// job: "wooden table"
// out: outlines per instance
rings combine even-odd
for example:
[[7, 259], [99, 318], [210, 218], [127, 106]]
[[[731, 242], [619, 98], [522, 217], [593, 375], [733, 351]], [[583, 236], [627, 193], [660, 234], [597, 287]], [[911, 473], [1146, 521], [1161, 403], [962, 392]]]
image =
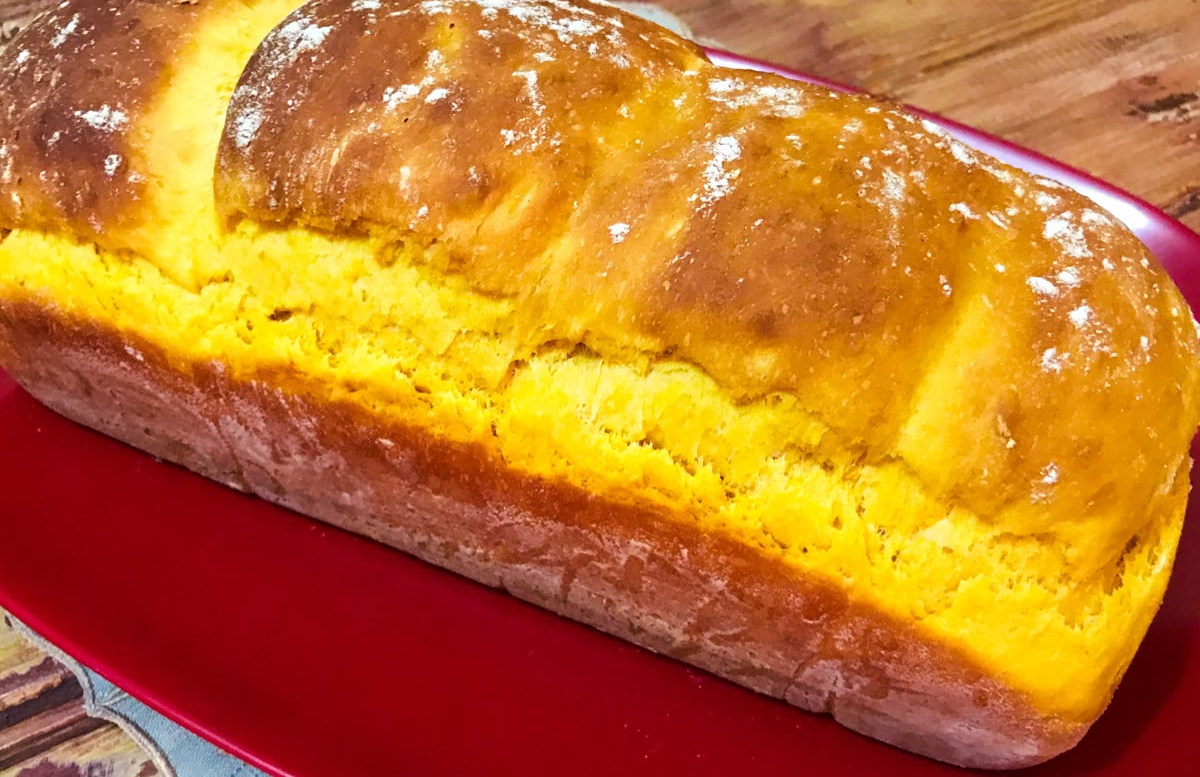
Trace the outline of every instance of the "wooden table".
[[[659, 5], [680, 17], [701, 38], [729, 50], [888, 95], [972, 125], [1088, 171], [1146, 199], [1200, 232], [1200, 0], [991, 0], [985, 4], [943, 0], [658, 0]], [[83, 717], [78, 686], [66, 672], [0, 626], [0, 772], [41, 764], [66, 763], [63, 773], [92, 773], [87, 765], [102, 764], [112, 775], [145, 774], [153, 768], [116, 726]], [[0, 28], [6, 33], [17, 10], [49, 5], [52, 0], [0, 0]]]
[[1200, 231], [1200, 0], [995, 0], [968, 3], [951, 0], [658, 0], [658, 4], [682, 18], [695, 32], [730, 50], [893, 97], [968, 124], [1082, 169], [1139, 196]]

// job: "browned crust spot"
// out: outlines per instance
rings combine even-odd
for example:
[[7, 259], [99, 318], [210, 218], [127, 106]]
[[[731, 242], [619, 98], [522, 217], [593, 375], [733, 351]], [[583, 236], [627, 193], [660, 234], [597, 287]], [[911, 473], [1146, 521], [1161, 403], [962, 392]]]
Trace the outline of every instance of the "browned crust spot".
[[83, 0], [62, 4], [39, 17], [0, 53], [0, 94], [5, 95], [0, 112], [0, 227], [67, 231], [105, 245], [105, 235], [136, 221], [147, 178], [138, 145], [142, 140], [137, 128], [139, 120], [161, 88], [178, 45], [189, 36], [198, 17], [198, 8], [171, 0]]

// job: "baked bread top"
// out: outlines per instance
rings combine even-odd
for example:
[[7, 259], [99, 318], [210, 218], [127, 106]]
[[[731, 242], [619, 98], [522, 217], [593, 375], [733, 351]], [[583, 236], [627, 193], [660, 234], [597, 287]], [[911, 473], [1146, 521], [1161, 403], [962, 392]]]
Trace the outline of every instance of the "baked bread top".
[[[1196, 338], [1187, 307], [1166, 275], [1138, 240], [1088, 199], [986, 160], [931, 126], [890, 106], [788, 82], [776, 76], [716, 69], [679, 37], [608, 7], [586, 3], [429, 1], [386, 10], [367, 2], [315, 0], [272, 33], [248, 64], [230, 106], [216, 167], [216, 200], [223, 216], [444, 243], [450, 266], [480, 292], [520, 298], [520, 347], [533, 350], [550, 341], [582, 342], [601, 353], [637, 351], [694, 362], [739, 402], [783, 391], [828, 424], [839, 448], [855, 450], [864, 461], [901, 460], [942, 500], [959, 503], [1014, 534], [1046, 534], [1065, 543], [1078, 566], [1091, 571], [1111, 561], [1155, 509], [1196, 424]], [[1176, 417], [1131, 462], [1126, 441]]]
[[[1141, 242], [1093, 203], [1061, 186], [991, 161], [889, 103], [711, 65], [697, 46], [601, 3], [522, 0], [313, 0], [289, 15], [293, 0], [252, 3], [121, 0], [106, 7], [67, 3], [31, 27], [0, 58], [0, 93], [27, 95], [0, 108], [0, 223], [13, 245], [50, 236], [48, 269], [0, 268], [34, 296], [73, 285], [66, 269], [144, 301], [147, 322], [187, 357], [219, 359], [253, 377], [272, 358], [382, 407], [429, 403], [429, 427], [448, 437], [485, 438], [512, 467], [633, 499], [671, 505], [689, 520], [736, 534], [806, 571], [843, 583], [884, 609], [917, 618], [1058, 716], [1085, 721], [1101, 710], [1161, 597], [1187, 492], [1188, 444], [1199, 420], [1196, 326], [1180, 293]], [[254, 335], [200, 309], [235, 285]], [[119, 328], [133, 326], [134, 301], [110, 311], [86, 290], [73, 304]], [[393, 281], [397, 265], [433, 290], [441, 319]], [[401, 353], [421, 356], [395, 387], [381, 369]], [[580, 432], [543, 414], [578, 401]], [[137, 276], [136, 291], [110, 274]]]

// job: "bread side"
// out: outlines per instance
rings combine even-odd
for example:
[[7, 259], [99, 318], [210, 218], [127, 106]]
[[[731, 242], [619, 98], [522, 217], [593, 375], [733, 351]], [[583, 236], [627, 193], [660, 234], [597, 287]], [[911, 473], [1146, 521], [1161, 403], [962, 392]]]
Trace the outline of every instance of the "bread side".
[[[715, 71], [691, 45], [604, 6], [436, 1], [400, 4], [315, 2], [285, 20], [288, 2], [209, 2], [165, 41], [155, 89], [131, 97], [98, 159], [70, 156], [96, 138], [46, 146], [47, 117], [91, 115], [91, 91], [42, 91], [55, 60], [32, 60], [60, 31], [38, 26], [0, 64], [4, 90], [30, 89], [34, 99], [0, 117], [0, 197], [17, 204], [0, 215], [0, 305], [11, 343], [0, 362], [55, 408], [199, 471], [398, 545], [579, 618], [813, 709], [831, 708], [847, 725], [950, 761], [996, 766], [1030, 763], [1070, 745], [1104, 707], [1163, 595], [1187, 496], [1187, 442], [1196, 422], [1196, 340], [1185, 303], [1134, 238], [1078, 196], [983, 159], [894, 108], [756, 75]], [[762, 566], [776, 593], [712, 607], [734, 636], [717, 646], [677, 648], [679, 625], [702, 617], [631, 573], [621, 615], [594, 594], [572, 599], [583, 566], [558, 558], [548, 570], [485, 548], [462, 557], [387, 527], [416, 518], [360, 510], [377, 482], [441, 514], [552, 533], [568, 507], [587, 516], [596, 504], [654, 535], [647, 558], [672, 559], [680, 547], [719, 548], [731, 561], [697, 549], [696, 581], [724, 581], [733, 562]], [[338, 496], [293, 480], [289, 428], [276, 403], [323, 429], [321, 447], [304, 450], [328, 468], [362, 467]], [[125, 179], [156, 182], [129, 195], [115, 182], [105, 210], [75, 207], [72, 191], [103, 191], [112, 154], [130, 160]], [[837, 634], [860, 634], [876, 622], [888, 659], [873, 663]], [[595, 563], [625, 569], [629, 546], [622, 518]], [[829, 599], [859, 627], [803, 616], [804, 602]], [[106, 375], [81, 385], [74, 405], [53, 374]], [[759, 617], [763, 607], [789, 631], [757, 637]], [[125, 0], [128, 14], [160, 14], [169, 4]], [[120, 47], [125, 39], [100, 31], [80, 47]], [[96, 349], [87, 370], [76, 363], [81, 341]], [[54, 186], [38, 184], [38, 165], [55, 169]], [[424, 475], [394, 448], [427, 460]], [[800, 614], [779, 615], [779, 601], [799, 603]], [[593, 43], [611, 56], [590, 63]], [[129, 406], [114, 416], [110, 394]]]
[[193, 364], [187, 374], [154, 344], [28, 305], [0, 304], [0, 357], [16, 379], [43, 403], [70, 418], [213, 479], [377, 540], [576, 620], [815, 712], [827, 713], [852, 729], [915, 752], [952, 763], [983, 768], [1009, 768], [1037, 763], [1074, 745], [1087, 725], [1041, 716], [1024, 698], [955, 649], [855, 598], [852, 591], [800, 573], [769, 553], [694, 527], [661, 509], [634, 508], [566, 483], [516, 475], [481, 446], [451, 444], [429, 437], [425, 430], [382, 422], [353, 404], [316, 399], [325, 389], [292, 374], [288, 391], [236, 378], [218, 364]]

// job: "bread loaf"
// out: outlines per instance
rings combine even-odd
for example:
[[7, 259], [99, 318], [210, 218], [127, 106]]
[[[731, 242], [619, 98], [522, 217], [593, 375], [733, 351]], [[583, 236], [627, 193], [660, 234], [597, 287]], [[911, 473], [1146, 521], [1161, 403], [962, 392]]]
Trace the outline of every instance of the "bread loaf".
[[34, 396], [65, 415], [212, 478], [378, 540], [910, 750], [961, 765], [1002, 768], [1038, 763], [1074, 745], [1105, 707], [1157, 608], [1169, 576], [1188, 491], [1188, 444], [1199, 421], [1196, 329], [1186, 303], [1152, 255], [1108, 214], [1077, 194], [984, 157], [894, 106], [761, 74], [715, 68], [696, 46], [642, 20], [589, 0], [292, 0], [69, 0], [23, 31], [0, 58], [0, 364]]

